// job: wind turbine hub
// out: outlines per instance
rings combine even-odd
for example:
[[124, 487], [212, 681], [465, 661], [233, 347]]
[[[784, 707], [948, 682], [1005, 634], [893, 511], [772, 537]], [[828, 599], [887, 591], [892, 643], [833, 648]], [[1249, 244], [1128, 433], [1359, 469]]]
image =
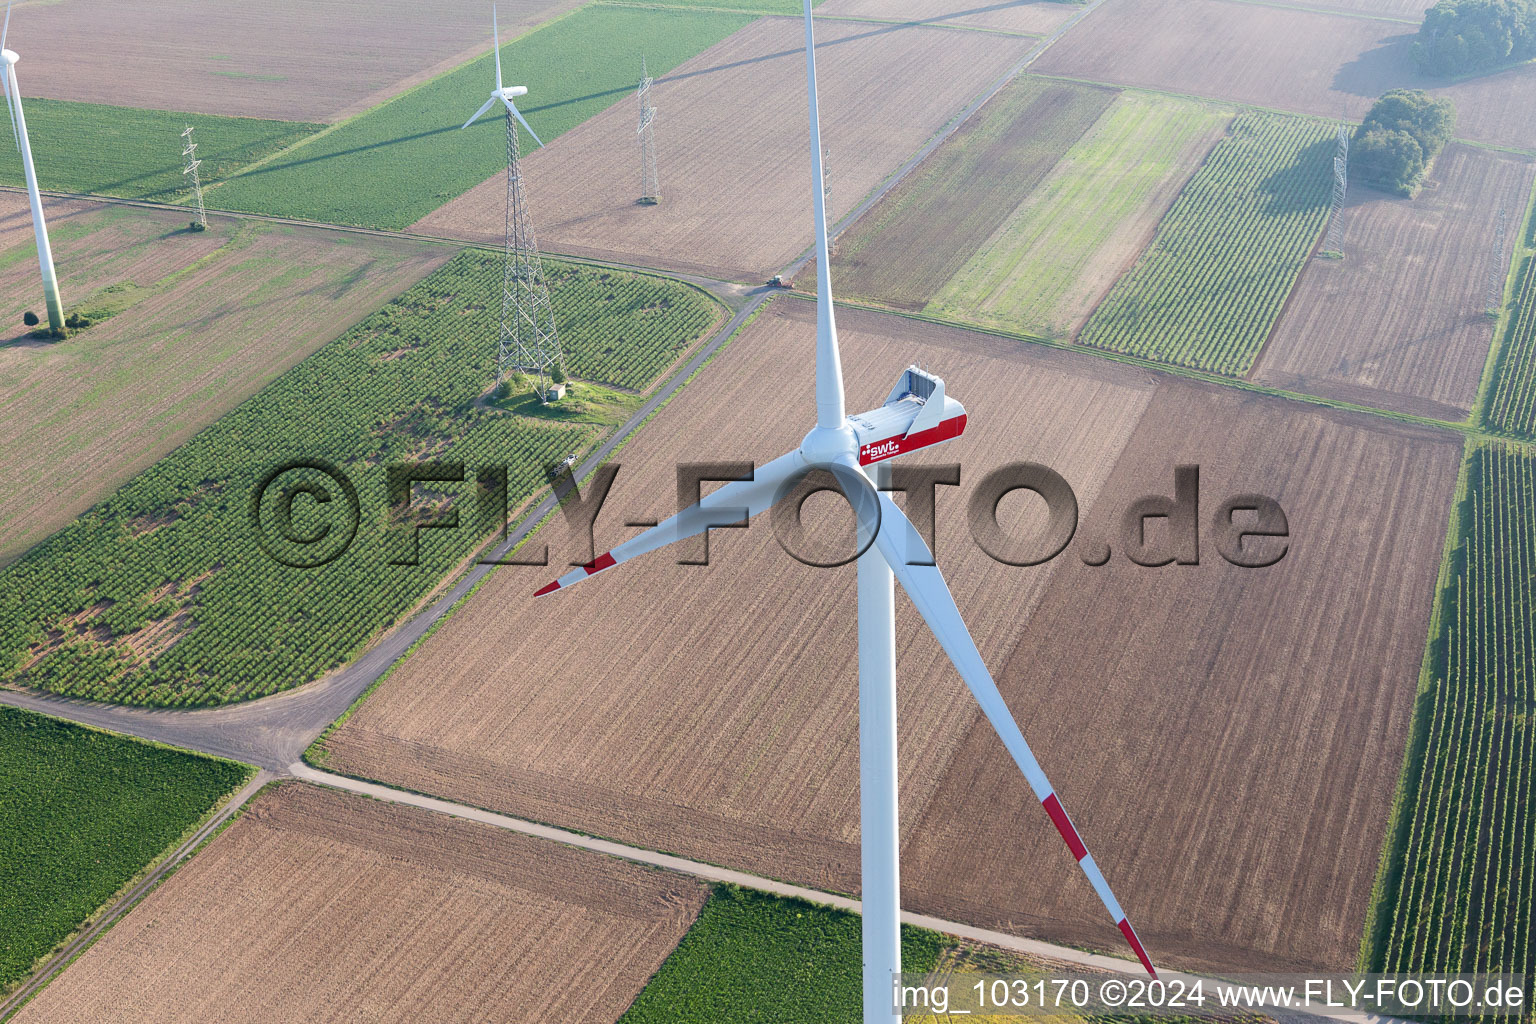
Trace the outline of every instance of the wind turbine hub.
[[0, 50], [0, 59], [3, 59], [7, 64], [14, 65], [19, 61], [19, 55], [10, 49]]
[[802, 442], [800, 452], [807, 462], [814, 464], [828, 464], [857, 453], [859, 446], [858, 438], [852, 427], [845, 422], [841, 427], [832, 428], [817, 426], [808, 433]]

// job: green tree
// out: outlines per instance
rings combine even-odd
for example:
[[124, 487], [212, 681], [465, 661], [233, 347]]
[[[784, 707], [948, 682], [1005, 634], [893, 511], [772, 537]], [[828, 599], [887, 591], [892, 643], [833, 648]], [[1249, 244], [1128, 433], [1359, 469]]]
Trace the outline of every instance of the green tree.
[[1536, 0], [1442, 0], [1427, 11], [1412, 50], [1413, 58], [1421, 70], [1430, 75], [1454, 75], [1483, 70], [1536, 56]]
[[1403, 193], [1411, 192], [1451, 137], [1455, 119], [1454, 107], [1449, 100], [1437, 99], [1422, 90], [1400, 90], [1389, 91], [1377, 101], [1356, 133], [1351, 154], [1352, 173], [1367, 183]]

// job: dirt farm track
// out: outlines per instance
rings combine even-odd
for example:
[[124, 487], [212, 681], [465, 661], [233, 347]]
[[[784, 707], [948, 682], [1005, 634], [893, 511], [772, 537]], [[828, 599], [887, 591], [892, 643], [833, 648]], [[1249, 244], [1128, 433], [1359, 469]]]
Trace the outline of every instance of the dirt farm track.
[[[1188, 964], [1353, 964], [1409, 715], [1459, 448], [1454, 436], [1161, 378], [1085, 357], [869, 313], [840, 318], [851, 409], [874, 404], [912, 358], [942, 374], [972, 415], [966, 438], [930, 456], [960, 463], [971, 482], [991, 468], [966, 459], [1043, 461], [1071, 481], [1083, 511], [1083, 539], [1104, 538], [1131, 497], [1170, 492], [1174, 463], [1201, 463], [1210, 509], [1229, 493], [1267, 492], [1290, 512], [1295, 551], [1273, 570], [1236, 569], [1208, 554], [1202, 566], [1146, 570], [1119, 558], [1101, 570], [1080, 565], [1075, 548], [1049, 565], [1024, 570], [991, 562], [965, 535], [959, 498], [940, 490], [939, 560], [984, 654], [1103, 867], [1153, 947]], [[553, 599], [530, 598], [548, 572], [505, 568], [400, 667], [330, 741], [330, 768], [477, 805], [841, 892], [857, 889], [857, 775], [852, 573], [809, 569], [781, 554], [768, 529], [716, 535], [709, 570], [654, 556]], [[898, 617], [906, 906], [1034, 936], [1109, 946], [1114, 933], [1007, 757], [902, 600]], [[623, 468], [598, 525], [598, 551], [628, 535], [621, 523], [671, 506], [677, 457], [763, 459], [793, 445], [809, 412], [808, 385], [786, 349], [809, 345], [813, 305], [780, 299], [620, 453]], [[1015, 528], [1028, 530], [1037, 511], [1024, 502], [1003, 508]], [[570, 544], [551, 531], [551, 562], [569, 561]], [[1235, 864], [1219, 889], [1201, 864]], [[1038, 401], [1014, 400], [1024, 380]]]

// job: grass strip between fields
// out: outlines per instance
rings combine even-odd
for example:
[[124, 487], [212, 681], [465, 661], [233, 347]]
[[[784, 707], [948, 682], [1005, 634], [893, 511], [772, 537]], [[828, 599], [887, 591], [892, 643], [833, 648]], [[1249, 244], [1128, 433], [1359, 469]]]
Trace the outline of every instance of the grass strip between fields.
[[[367, 227], [402, 229], [506, 168], [505, 115], [492, 112], [465, 131], [459, 127], [488, 98], [494, 83], [494, 59], [487, 55], [438, 77], [209, 190], [208, 204], [219, 208]], [[730, 12], [650, 9], [592, 4], [501, 47], [506, 85], [527, 84], [529, 93], [518, 106], [546, 144], [618, 101], [632, 98], [639, 79], [642, 54], [653, 77], [659, 77], [748, 24], [753, 16]], [[521, 152], [529, 153], [536, 144], [519, 128]]]

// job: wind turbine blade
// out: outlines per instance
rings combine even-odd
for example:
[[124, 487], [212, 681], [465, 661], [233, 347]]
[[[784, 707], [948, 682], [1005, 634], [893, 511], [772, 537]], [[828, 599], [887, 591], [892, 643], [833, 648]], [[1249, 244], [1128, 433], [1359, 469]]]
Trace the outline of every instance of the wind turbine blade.
[[805, 41], [810, 123], [810, 142], [812, 169], [812, 196], [814, 213], [817, 268], [817, 320], [816, 379], [817, 425], [822, 428], [843, 428], [845, 418], [844, 393], [831, 290], [820, 131], [811, 0], [804, 0]]
[[486, 113], [494, 104], [498, 97], [493, 95], [472, 117], [461, 126], [461, 130], [467, 128]]
[[738, 522], [766, 511], [789, 489], [785, 484], [807, 468], [804, 460], [796, 450], [755, 469], [751, 479], [729, 483], [713, 491], [697, 503], [612, 549], [585, 566], [577, 568], [537, 591], [535, 596], [542, 596], [571, 586], [603, 570], [689, 537], [698, 535], [710, 527]]
[[496, 5], [493, 3], [493, 52], [495, 56], [496, 76], [496, 89], [498, 93], [503, 89], [503, 79], [500, 58], [499, 30], [497, 23]]
[[11, 12], [12, 3], [8, 0], [6, 10], [6, 14], [3, 29], [0, 29], [0, 49], [5, 49], [5, 41], [8, 36], [8, 29]]
[[20, 137], [18, 123], [11, 93], [10, 79], [12, 70], [8, 64], [4, 64], [4, 66], [0, 66], [0, 87], [3, 91], [13, 132], [16, 148], [20, 150]]
[[881, 516], [876, 542], [881, 554], [977, 700], [1119, 928], [1149, 974], [1156, 979], [1155, 968], [1104, 877], [1085, 846], [1028, 745], [987, 668], [963, 620], [940, 571], [933, 564], [908, 564], [912, 562], [934, 562], [926, 542], [887, 493], [879, 493]]
[[541, 149], [544, 145], [535, 131], [512, 102], [503, 98], [503, 100], [509, 111], [523, 126], [533, 138]]

